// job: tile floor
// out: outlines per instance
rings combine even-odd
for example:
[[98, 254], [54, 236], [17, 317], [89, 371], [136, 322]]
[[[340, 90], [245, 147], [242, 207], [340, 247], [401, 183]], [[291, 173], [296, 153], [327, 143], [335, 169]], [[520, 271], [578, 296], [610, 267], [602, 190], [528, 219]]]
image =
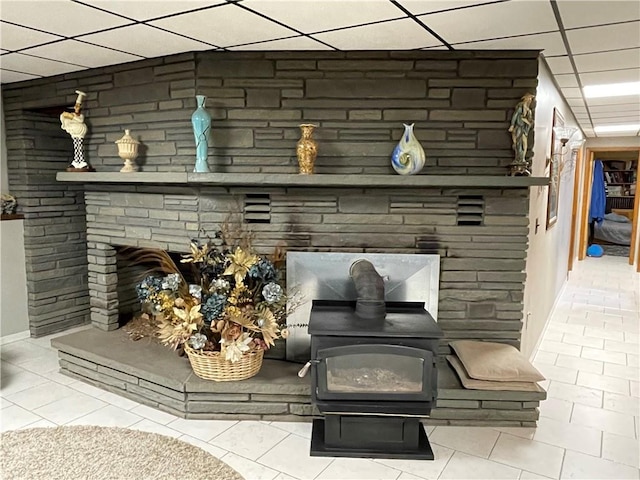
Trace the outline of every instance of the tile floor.
[[0, 351], [2, 374], [0, 425], [2, 430], [69, 424], [111, 425], [151, 431], [179, 438], [204, 448], [236, 469], [249, 480], [258, 479], [403, 479], [617, 479], [638, 478], [640, 424], [639, 391], [639, 326], [640, 278], [622, 257], [605, 256], [579, 262], [559, 300], [534, 361], [547, 378], [543, 385], [548, 391], [548, 399], [542, 403], [539, 428], [504, 428], [432, 427], [427, 430], [436, 455], [436, 461], [345, 459], [308, 457], [311, 424], [243, 421], [204, 421], [184, 420], [74, 380], [58, 373], [56, 352], [49, 347], [51, 337], [18, 341], [4, 345]]

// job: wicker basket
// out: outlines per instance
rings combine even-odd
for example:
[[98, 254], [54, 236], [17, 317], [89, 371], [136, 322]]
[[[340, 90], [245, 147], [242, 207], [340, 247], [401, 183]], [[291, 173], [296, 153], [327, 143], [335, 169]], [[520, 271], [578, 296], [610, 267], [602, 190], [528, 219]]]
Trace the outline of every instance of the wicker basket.
[[256, 375], [259, 371], [262, 365], [264, 351], [260, 349], [246, 353], [242, 357], [240, 361], [233, 363], [227, 360], [218, 352], [196, 351], [185, 343], [184, 348], [195, 374], [199, 377], [207, 380], [222, 381], [235, 381], [247, 379]]

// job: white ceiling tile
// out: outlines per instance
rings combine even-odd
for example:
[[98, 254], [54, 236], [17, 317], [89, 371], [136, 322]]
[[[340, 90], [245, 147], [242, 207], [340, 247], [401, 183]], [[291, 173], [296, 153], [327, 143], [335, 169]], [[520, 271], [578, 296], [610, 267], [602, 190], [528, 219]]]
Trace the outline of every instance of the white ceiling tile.
[[564, 74], [560, 75], [556, 75], [555, 78], [557, 84], [562, 88], [567, 87], [578, 87], [579, 85], [577, 80], [574, 74]]
[[221, 47], [231, 46], [292, 36], [295, 32], [234, 5], [222, 6], [194, 13], [180, 15], [149, 23], [183, 35]]
[[50, 76], [75, 71], [84, 70], [84, 67], [77, 65], [73, 65], [23, 54], [19, 53], [12, 53], [1, 56], [1, 60], [2, 68], [39, 76]]
[[[81, 40], [102, 46], [117, 49], [148, 58], [188, 51], [203, 50], [208, 50], [212, 48], [210, 45], [193, 40], [146, 25], [139, 24], [80, 37]], [[130, 38], [137, 38], [144, 39], [144, 42], [131, 42]]]
[[581, 73], [580, 76], [583, 86], [614, 83], [635, 82], [640, 81], [640, 68], [633, 69], [614, 70], [599, 72]]
[[358, 27], [317, 34], [312, 36], [342, 50], [372, 50], [376, 49], [391, 50], [413, 49], [439, 45], [442, 43], [411, 19], [402, 19], [393, 21]]
[[640, 21], [628, 23], [597, 27], [584, 28], [576, 30], [567, 30], [566, 33], [572, 53], [576, 54], [614, 50], [640, 47]]
[[640, 124], [640, 114], [628, 116], [610, 117], [603, 117], [593, 118], [593, 120], [596, 125], [619, 124]]
[[105, 10], [125, 16], [137, 20], [142, 21], [192, 10], [224, 3], [224, 0], [218, 0], [214, 1], [208, 0], [181, 0], [177, 1], [157, 0], [88, 0], [86, 3], [97, 6]]
[[10, 70], [0, 69], [0, 83], [9, 83], [21, 81], [28, 80], [35, 78], [39, 78], [39, 76], [24, 73], [16, 72]]
[[2, 20], [65, 36], [73, 36], [89, 32], [123, 25], [131, 22], [118, 16], [95, 9], [88, 6], [66, 0], [30, 1], [24, 1], [2, 0]]
[[454, 9], [464, 9], [488, 3], [491, 3], [491, 0], [433, 0], [426, 1], [420, 0], [399, 0], [399, 3], [414, 15], [418, 15]]
[[608, 52], [578, 55], [574, 55], [574, 60], [579, 73], [586, 72], [600, 71], [617, 69], [640, 68], [640, 48], [614, 52]]
[[457, 43], [453, 45], [456, 49], [466, 48], [471, 49], [495, 49], [516, 50], [520, 49], [537, 50], [542, 50], [544, 55], [554, 56], [567, 54], [562, 38], [559, 32], [550, 32], [550, 33], [495, 39], [476, 42], [469, 42]]
[[62, 37], [6, 23], [3, 23], [0, 29], [0, 44], [4, 49], [11, 50], [17, 50], [61, 39]]
[[230, 48], [230, 50], [331, 50], [331, 48], [321, 43], [304, 36], [295, 37], [248, 45]]
[[549, 2], [537, 2], [513, 0], [509, 2], [488, 4], [467, 9], [423, 15], [418, 18], [432, 29], [449, 43], [456, 43], [510, 36], [545, 32], [559, 30]]
[[600, 113], [605, 112], [627, 114], [621, 112], [640, 112], [640, 106], [631, 104], [621, 105], [593, 105], [589, 104], [589, 110], [592, 114], [600, 112]]
[[82, 65], [89, 68], [128, 62], [141, 59], [140, 57], [74, 40], [66, 40], [54, 44], [46, 45], [25, 50], [24, 53], [54, 60]]
[[573, 68], [569, 59], [566, 55], [561, 57], [545, 58], [546, 61], [553, 74], [567, 74], [574, 73]]
[[624, 106], [625, 105], [635, 106], [635, 108], [640, 107], [640, 96], [621, 96], [617, 97], [612, 97], [590, 98], [586, 99], [589, 106], [608, 105]]
[[571, 87], [566, 87], [561, 89], [563, 94], [567, 99], [572, 98], [582, 98], [582, 93], [580, 89], [581, 88]]
[[403, 12], [387, 0], [327, 0], [323, 1], [311, 0], [244, 0], [241, 5], [245, 6], [292, 27], [304, 33], [309, 33], [398, 18], [406, 16]]
[[562, 0], [557, 3], [565, 29], [584, 26], [599, 25], [608, 23], [621, 22], [640, 19], [640, 2], [633, 0], [625, 0], [621, 1], [615, 0], [600, 1], [586, 0]]
[[8, 51], [3, 49], [0, 49], [0, 54], [8, 53]]
[[567, 102], [572, 108], [577, 107], [586, 107], [582, 98], [577, 97], [575, 98], [566, 98]]
[[595, 135], [598, 137], [633, 137], [638, 136], [638, 132], [632, 131], [634, 132], [606, 132], [604, 133], [600, 132]]

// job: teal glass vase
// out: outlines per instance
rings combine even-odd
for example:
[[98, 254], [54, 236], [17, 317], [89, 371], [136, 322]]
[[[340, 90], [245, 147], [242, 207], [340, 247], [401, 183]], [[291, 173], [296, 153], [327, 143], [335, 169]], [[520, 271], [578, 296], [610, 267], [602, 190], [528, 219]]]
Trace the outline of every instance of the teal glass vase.
[[416, 174], [424, 167], [426, 159], [425, 152], [415, 136], [413, 132], [414, 124], [403, 124], [405, 128], [403, 135], [393, 152], [391, 158], [391, 163], [393, 168], [398, 174], [405, 175], [412, 175]]
[[191, 117], [196, 147], [196, 162], [194, 172], [199, 173], [206, 173], [210, 172], [207, 160], [209, 143], [210, 143], [211, 116], [205, 108], [206, 96], [202, 95], [196, 95], [197, 107]]

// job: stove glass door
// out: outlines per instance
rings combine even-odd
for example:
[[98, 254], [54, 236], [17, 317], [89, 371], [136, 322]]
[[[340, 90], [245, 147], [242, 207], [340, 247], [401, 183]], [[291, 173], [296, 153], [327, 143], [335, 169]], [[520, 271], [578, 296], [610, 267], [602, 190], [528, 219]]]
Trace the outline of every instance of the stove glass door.
[[365, 400], [374, 399], [383, 400], [388, 399], [423, 400], [427, 399], [427, 392], [431, 393], [431, 369], [434, 368], [432, 352], [416, 348], [394, 345], [351, 345], [347, 346], [329, 348], [318, 351], [317, 377], [318, 383], [317, 398], [322, 399], [358, 399]]

